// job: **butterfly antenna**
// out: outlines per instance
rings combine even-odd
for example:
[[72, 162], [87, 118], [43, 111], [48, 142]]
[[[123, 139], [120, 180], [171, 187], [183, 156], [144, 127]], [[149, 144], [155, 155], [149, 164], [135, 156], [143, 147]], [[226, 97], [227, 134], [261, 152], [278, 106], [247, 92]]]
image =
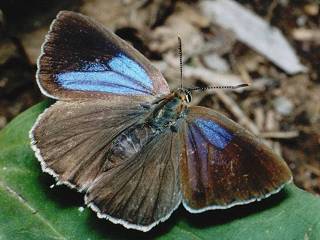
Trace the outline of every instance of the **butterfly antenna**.
[[183, 65], [182, 50], [182, 41], [180, 37], [178, 36], [179, 47], [178, 51], [179, 50], [180, 66], [180, 88], [183, 88]]
[[204, 91], [208, 89], [236, 89], [249, 86], [248, 84], [238, 84], [240, 85], [228, 86], [216, 86], [200, 87], [188, 88], [189, 91]]

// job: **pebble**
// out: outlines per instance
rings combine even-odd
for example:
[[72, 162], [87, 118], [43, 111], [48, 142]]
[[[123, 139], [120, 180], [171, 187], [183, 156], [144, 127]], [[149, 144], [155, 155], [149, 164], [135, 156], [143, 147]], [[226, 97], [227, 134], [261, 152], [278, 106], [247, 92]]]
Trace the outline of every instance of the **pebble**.
[[283, 96], [276, 98], [273, 103], [276, 111], [281, 114], [285, 116], [287, 116], [291, 114], [293, 110], [294, 106], [292, 102], [287, 98]]

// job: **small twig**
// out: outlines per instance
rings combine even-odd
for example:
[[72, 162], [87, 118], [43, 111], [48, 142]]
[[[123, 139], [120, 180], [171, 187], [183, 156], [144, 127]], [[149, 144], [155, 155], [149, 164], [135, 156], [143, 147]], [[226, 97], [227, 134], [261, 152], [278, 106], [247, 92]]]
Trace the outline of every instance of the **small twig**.
[[32, 65], [31, 61], [30, 59], [26, 51], [26, 50], [21, 41], [18, 37], [12, 36], [11, 35], [10, 39], [14, 45], [15, 45], [17, 50], [21, 56], [31, 68]]
[[300, 41], [313, 41], [319, 44], [320, 44], [320, 30], [318, 29], [311, 29], [301, 28], [297, 28], [292, 30], [292, 35], [295, 40]]
[[270, 5], [268, 9], [268, 11], [266, 17], [265, 16], [266, 21], [270, 22], [273, 16], [274, 11], [278, 4], [278, 0], [273, 0]]
[[262, 130], [264, 126], [265, 112], [264, 114], [263, 108], [259, 107], [254, 109], [253, 110], [253, 111], [255, 123], [258, 128], [258, 129]]
[[242, 63], [238, 63], [236, 64], [237, 70], [238, 70], [243, 81], [251, 85], [253, 81], [251, 77], [245, 67]]
[[275, 118], [276, 118], [276, 113], [272, 110], [270, 110], [266, 112], [265, 121], [264, 126], [265, 124], [264, 129], [266, 131], [275, 131], [279, 129], [278, 122]]
[[318, 169], [318, 168], [314, 166], [309, 164], [305, 164], [306, 168], [308, 168], [308, 170], [309, 170], [313, 173], [318, 176], [320, 176], [320, 169]]
[[279, 142], [274, 142], [273, 140], [272, 144], [272, 148], [275, 153], [282, 157], [282, 153], [281, 146]]
[[214, 91], [215, 95], [221, 100], [230, 111], [238, 120], [239, 124], [243, 125], [244, 126], [254, 133], [254, 134], [259, 135], [259, 131], [260, 132], [258, 128], [253, 121], [245, 115], [245, 114], [235, 101], [224, 92], [222, 91]]
[[263, 138], [282, 139], [288, 139], [295, 138], [299, 136], [299, 131], [289, 131], [287, 132], [276, 131], [272, 132], [262, 132], [258, 135]]

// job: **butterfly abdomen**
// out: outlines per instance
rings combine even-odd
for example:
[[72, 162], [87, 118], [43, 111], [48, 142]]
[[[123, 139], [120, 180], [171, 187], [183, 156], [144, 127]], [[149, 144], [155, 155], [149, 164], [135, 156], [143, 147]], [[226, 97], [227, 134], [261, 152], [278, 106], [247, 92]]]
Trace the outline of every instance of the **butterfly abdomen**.
[[109, 151], [107, 162], [107, 169], [115, 165], [120, 164], [125, 161], [130, 159], [142, 150], [140, 149], [155, 136], [155, 131], [153, 128], [142, 125], [136, 125], [128, 129], [120, 134], [114, 141]]

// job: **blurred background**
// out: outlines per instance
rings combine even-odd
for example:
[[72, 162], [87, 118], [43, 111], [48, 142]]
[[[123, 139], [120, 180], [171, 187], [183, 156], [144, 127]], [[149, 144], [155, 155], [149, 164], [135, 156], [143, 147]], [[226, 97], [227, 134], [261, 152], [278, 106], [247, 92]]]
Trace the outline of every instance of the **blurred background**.
[[192, 104], [205, 106], [222, 112], [256, 134], [286, 160], [294, 175], [294, 180], [297, 185], [310, 192], [320, 194], [320, 12], [319, 1], [261, 0], [245, 1], [220, 0], [206, 1], [149, 0], [71, 0], [67, 1], [17, 0], [0, 0], [0, 129], [4, 128], [9, 121], [21, 112], [44, 99], [39, 90], [35, 80], [36, 64], [42, 42], [51, 22], [59, 10], [73, 10], [93, 17], [124, 39], [131, 43], [160, 69], [173, 89], [180, 84], [177, 36], [181, 36], [183, 43], [184, 75], [184, 86], [230, 85], [248, 83], [250, 87], [235, 91], [210, 91], [195, 93]]

